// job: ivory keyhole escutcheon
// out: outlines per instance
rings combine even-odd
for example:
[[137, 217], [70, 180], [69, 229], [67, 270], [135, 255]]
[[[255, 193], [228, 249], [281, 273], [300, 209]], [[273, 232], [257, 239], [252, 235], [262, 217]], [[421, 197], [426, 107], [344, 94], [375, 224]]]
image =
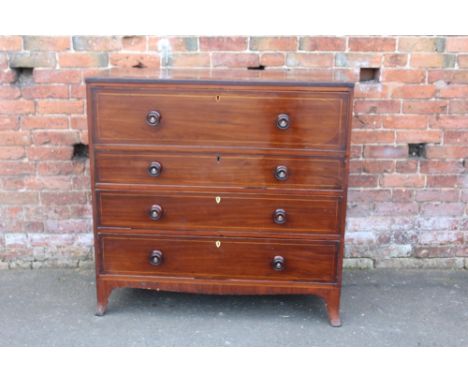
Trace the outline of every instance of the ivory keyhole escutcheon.
[[220, 196], [216, 196], [215, 200], [217, 204], [220, 204], [221, 200], [221, 197]]
[[221, 243], [220, 241], [216, 241], [215, 244], [218, 249], [219, 247], [220, 249]]

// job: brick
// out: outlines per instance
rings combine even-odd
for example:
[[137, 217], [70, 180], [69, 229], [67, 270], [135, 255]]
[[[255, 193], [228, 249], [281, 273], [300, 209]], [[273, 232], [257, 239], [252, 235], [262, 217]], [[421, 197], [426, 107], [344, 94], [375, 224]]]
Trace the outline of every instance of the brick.
[[443, 81], [447, 83], [454, 84], [464, 84], [468, 83], [468, 70], [456, 69], [458, 70], [448, 69], [444, 70], [436, 69], [428, 70], [428, 83], [433, 83], [439, 81]]
[[37, 100], [37, 114], [81, 114], [84, 112], [84, 102], [81, 100]]
[[460, 182], [459, 177], [456, 175], [428, 175], [427, 178], [427, 186], [431, 188], [457, 188]]
[[426, 203], [421, 203], [421, 216], [458, 216], [462, 214], [464, 210], [465, 204], [463, 203], [456, 203], [446, 202], [442, 203], [438, 202], [430, 202]]
[[458, 55], [457, 58], [458, 67], [463, 68], [468, 68], [468, 54], [464, 54], [462, 55]]
[[396, 161], [395, 167], [395, 171], [398, 173], [416, 173], [418, 169], [418, 161], [410, 159], [408, 160], [404, 160]]
[[451, 129], [468, 129], [468, 116], [458, 115], [438, 115], [436, 119], [432, 120], [430, 123], [430, 127], [434, 128]]
[[400, 202], [409, 202], [414, 200], [414, 194], [415, 194], [414, 190], [408, 189], [393, 189], [392, 192], [392, 196], [391, 200], [393, 201]]
[[265, 66], [266, 67], [277, 67], [284, 66], [285, 64], [285, 55], [282, 53], [262, 53], [260, 56], [260, 64]]
[[357, 129], [377, 129], [382, 128], [382, 116], [378, 115], [367, 115], [361, 114], [363, 115], [354, 115], [354, 117], [352, 121], [352, 130]]
[[454, 160], [449, 161], [445, 160], [429, 160], [421, 162], [420, 169], [421, 173], [434, 174], [456, 174], [460, 173], [464, 171], [463, 164], [461, 160], [456, 161]]
[[61, 68], [78, 67], [104, 67], [108, 66], [109, 57], [107, 53], [102, 53], [88, 52], [84, 53], [80, 52], [67, 52], [65, 53], [60, 53], [58, 57], [59, 59], [59, 64]]
[[62, 205], [81, 204], [85, 204], [87, 200], [86, 199], [86, 194], [83, 192], [41, 192], [41, 202], [45, 205], [56, 205], [54, 204]]
[[21, 93], [18, 87], [12, 86], [6, 85], [8, 86], [1, 86], [0, 84], [0, 99], [16, 99], [20, 97]]
[[417, 68], [454, 68], [456, 61], [456, 56], [452, 54], [426, 54], [420, 53], [422, 54], [411, 54], [410, 66]]
[[86, 116], [72, 116], [71, 119], [71, 127], [72, 129], [81, 130], [86, 130], [87, 128], [87, 120]]
[[419, 37], [399, 37], [398, 44], [398, 50], [404, 52], [443, 52], [445, 48], [446, 43], [445, 38], [437, 37]]
[[[1, 147], [0, 152], [0, 160], [16, 160], [21, 159], [25, 157], [25, 150], [23, 146], [11, 146], [9, 147]], [[3, 146], [3, 142], [1, 142], [2, 144]]]
[[407, 147], [405, 146], [381, 145], [377, 146], [365, 146], [364, 151], [364, 157], [369, 158], [390, 158], [394, 159], [401, 158], [406, 158], [408, 155]]
[[425, 190], [417, 190], [415, 196], [415, 200], [419, 202], [457, 202], [459, 199], [459, 190], [431, 189], [427, 189]]
[[357, 113], [373, 114], [377, 114], [400, 113], [400, 101], [396, 100], [362, 100], [364, 101], [357, 100], [354, 104], [354, 112]]
[[462, 99], [464, 100], [454, 100], [450, 101], [450, 113], [463, 114], [467, 114], [468, 112], [468, 100]]
[[297, 48], [297, 37], [250, 37], [250, 50], [255, 51], [295, 51]]
[[22, 38], [18, 36], [0, 36], [0, 51], [17, 51], [22, 49]]
[[169, 66], [176, 67], [184, 67], [188, 68], [201, 67], [210, 67], [210, 57], [208, 53], [188, 53], [186, 54], [173, 54], [170, 58]]
[[73, 46], [75, 50], [80, 51], [112, 51], [117, 50], [121, 48], [121, 38], [114, 36], [73, 36]]
[[72, 84], [74, 85], [70, 85], [70, 98], [83, 98], [83, 100], [86, 96], [86, 86], [81, 84]]
[[110, 65], [117, 67], [125, 67], [148, 68], [160, 68], [160, 56], [156, 54], [138, 54], [134, 53], [130, 54], [122, 53], [114, 53], [110, 55]]
[[92, 228], [90, 222], [86, 220], [80, 219], [71, 219], [66, 221], [60, 220], [49, 220], [45, 222], [45, 227], [48, 233], [82, 233], [89, 232]]
[[0, 105], [0, 113], [11, 114], [26, 114], [33, 113], [35, 109], [34, 101], [28, 100], [19, 99], [17, 100], [1, 100]]
[[27, 175], [31, 174], [35, 172], [35, 163], [28, 162], [12, 161], [2, 161], [0, 164], [0, 175], [5, 176], [12, 175], [16, 176], [23, 175]]
[[374, 267], [374, 262], [372, 259], [366, 258], [347, 258], [343, 260], [343, 267], [347, 269], [362, 269], [360, 270], [369, 269], [373, 269]]
[[426, 231], [420, 233], [419, 243], [423, 245], [430, 245], [439, 244], [443, 245], [452, 244], [463, 244], [463, 232], [447, 231]]
[[38, 163], [37, 168], [37, 174], [41, 176], [46, 176], [67, 175], [82, 174], [85, 168], [84, 162], [58, 161], [43, 161]]
[[378, 159], [380, 160], [367, 160], [363, 161], [362, 166], [362, 172], [364, 173], [377, 174], [392, 172], [395, 170], [395, 164], [393, 160], [384, 160]]
[[373, 201], [371, 202], [387, 201], [391, 199], [391, 191], [389, 190], [375, 189], [377, 190], [356, 190], [352, 189], [348, 191], [348, 202], [366, 202]]
[[78, 132], [70, 130], [55, 130], [50, 131], [32, 131], [32, 140], [33, 144], [38, 145], [72, 145], [78, 142]]
[[426, 99], [434, 97], [436, 92], [436, 87], [433, 85], [405, 85], [394, 88], [392, 92], [392, 98], [413, 99]]
[[70, 160], [72, 156], [73, 149], [71, 146], [67, 147], [45, 146], [31, 146], [27, 148], [27, 156], [29, 160], [50, 160], [55, 161], [66, 160]]
[[389, 82], [412, 83], [419, 83], [423, 82], [425, 78], [425, 74], [424, 70], [412, 69], [389, 69], [385, 68], [381, 73], [381, 82]]
[[415, 228], [415, 222], [413, 217], [392, 216], [388, 216], [382, 217], [376, 216], [368, 217], [356, 218], [349, 219], [347, 226], [348, 230], [355, 231], [361, 231], [368, 230], [370, 226], [375, 231], [383, 231], [387, 232], [393, 230], [410, 230]]
[[338, 67], [380, 67], [382, 60], [382, 56], [379, 54], [374, 54], [352, 53], [337, 53], [335, 57], [335, 65]]
[[403, 101], [403, 113], [414, 114], [422, 114], [443, 113], [447, 113], [448, 105], [448, 101], [443, 100], [441, 101]]
[[375, 268], [396, 268], [419, 269], [459, 269], [463, 268], [463, 259], [453, 258], [436, 258], [432, 259], [406, 258], [395, 258], [391, 259], [387, 259], [383, 260], [377, 259], [375, 262]]
[[0, 71], [2, 71], [8, 68], [8, 57], [6, 53], [4, 53], [0, 52]]
[[468, 37], [447, 37], [446, 48], [447, 52], [468, 52]]
[[361, 145], [352, 144], [350, 150], [350, 158], [354, 159], [355, 158], [362, 158], [363, 146]]
[[409, 215], [413, 215], [418, 213], [418, 204], [414, 202], [410, 203], [383, 202], [376, 204], [374, 213], [379, 216], [394, 216]]
[[383, 124], [384, 128], [391, 129], [423, 129], [427, 127], [428, 121], [428, 117], [425, 115], [394, 115], [388, 116], [383, 118]]
[[383, 174], [381, 181], [381, 185], [384, 187], [409, 187], [420, 188], [425, 186], [425, 180], [426, 182], [425, 176], [417, 174]]
[[23, 38], [24, 50], [37, 51], [60, 51], [69, 50], [71, 47], [71, 41], [70, 37], [66, 36], [24, 36]]
[[410, 130], [406, 131], [396, 131], [396, 143], [409, 143], [422, 142], [441, 143], [441, 132], [437, 130]]
[[0, 71], [0, 83], [5, 83], [3, 84], [11, 83], [15, 82], [17, 77], [16, 73], [14, 71], [10, 70], [3, 70], [5, 71]]
[[35, 116], [25, 116], [21, 117], [21, 129], [64, 129], [68, 128], [68, 117], [59, 117], [39, 116], [33, 115]]
[[139, 51], [139, 52], [148, 50], [147, 49], [147, 36], [123, 36], [121, 41], [123, 50], [134, 51]]
[[349, 37], [349, 51], [369, 51], [376, 52], [391, 51], [395, 51], [396, 45], [396, 39], [389, 37]]
[[456, 131], [450, 130], [444, 132], [444, 143], [447, 144], [464, 145], [464, 144], [468, 145], [468, 131]]
[[200, 51], [243, 51], [247, 49], [248, 43], [247, 37], [235, 36], [237, 37], [219, 37], [211, 36], [207, 37], [199, 37]]
[[35, 69], [33, 73], [34, 82], [39, 83], [80, 83], [82, 79], [82, 75], [80, 70], [71, 70], [67, 69], [61, 70], [53, 70], [45, 69], [39, 70]]
[[354, 99], [364, 98], [370, 100], [368, 99], [372, 99], [389, 98], [389, 87], [383, 84], [379, 83], [356, 83], [354, 90]]
[[10, 56], [9, 64], [11, 68], [53, 68], [56, 66], [56, 62], [55, 53], [47, 52], [20, 52], [16, 53], [12, 53]]
[[349, 177], [349, 187], [356, 187], [373, 188], [377, 187], [378, 176], [374, 175], [361, 175], [363, 174], [357, 175], [351, 174]]
[[198, 37], [184, 37], [174, 36], [172, 37], [149, 37], [149, 49], [161, 51], [161, 48], [167, 44], [172, 52], [193, 52], [198, 51], [199, 46], [198, 41]]
[[287, 66], [292, 67], [323, 67], [330, 68], [333, 64], [333, 55], [325, 53], [288, 53], [286, 57], [286, 62]]
[[[463, 248], [463, 246], [436, 246], [430, 245], [428, 246], [419, 246], [415, 248], [415, 252], [414, 256], [418, 258], [438, 258], [436, 257], [448, 258], [460, 256], [464, 256], [464, 250], [466, 254], [466, 248]], [[433, 259], [436, 260], [446, 260], [444, 259]]]
[[468, 146], [427, 146], [426, 152], [427, 158], [432, 159], [460, 159], [468, 157]]
[[358, 71], [353, 68], [338, 68], [333, 70], [333, 80], [336, 81], [352, 82], [355, 83], [359, 81], [359, 75]]
[[353, 143], [358, 144], [381, 143], [393, 143], [395, 135], [393, 131], [389, 130], [358, 130], [354, 129], [356, 130], [352, 130], [352, 134], [351, 139]]
[[406, 54], [385, 54], [383, 57], [383, 66], [386, 67], [403, 67], [407, 65], [408, 61], [408, 55]]
[[449, 85], [449, 86], [442, 88], [438, 91], [438, 97], [443, 98], [464, 98], [468, 97], [468, 85]]
[[259, 57], [257, 54], [247, 53], [212, 53], [212, 66], [216, 68], [220, 67], [235, 68], [245, 68], [251, 66], [259, 66]]
[[69, 91], [67, 86], [59, 85], [34, 85], [30, 86], [22, 87], [21, 91], [23, 98], [28, 99], [53, 98], [69, 98]]
[[45, 177], [30, 177], [25, 179], [25, 187], [30, 190], [54, 190], [52, 191], [63, 190], [68, 191], [71, 187], [70, 177], [66, 176], [49, 176]]
[[0, 191], [0, 204], [9, 205], [37, 204], [38, 200], [38, 193], [36, 192], [23, 191], [19, 192], [15, 191], [11, 192], [6, 192]]
[[299, 40], [299, 50], [304, 51], [344, 51], [346, 47], [346, 40], [344, 37], [324, 36], [316, 36], [312, 37], [301, 37]]

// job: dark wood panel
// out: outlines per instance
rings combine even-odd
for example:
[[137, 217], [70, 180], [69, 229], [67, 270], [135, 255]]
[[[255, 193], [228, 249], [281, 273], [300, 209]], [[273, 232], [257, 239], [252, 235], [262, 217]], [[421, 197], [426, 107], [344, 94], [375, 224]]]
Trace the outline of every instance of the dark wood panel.
[[[121, 92], [103, 90], [96, 93], [96, 122], [95, 141], [101, 143], [128, 143], [182, 145], [207, 145], [261, 147], [277, 147], [307, 149], [315, 148], [324, 149], [344, 149], [346, 136], [344, 111], [347, 95], [340, 93], [277, 93], [273, 92], [245, 94], [229, 90], [210, 91], [191, 93], [188, 89], [184, 93], [165, 91], [149, 93], [136, 89]], [[147, 113], [153, 110], [158, 111], [161, 115], [160, 124], [155, 127], [149, 126], [146, 121]], [[276, 126], [278, 114], [288, 114], [291, 126], [283, 131]]]
[[[274, 232], [278, 234], [297, 233], [339, 233], [339, 214], [340, 198], [336, 197], [309, 198], [279, 195], [264, 196], [260, 195], [202, 193], [161, 192], [149, 194], [138, 194], [107, 192], [98, 192], [100, 216], [99, 227], [127, 227], [135, 229], [176, 230], [216, 230], [233, 231], [254, 230], [258, 232]], [[282, 224], [274, 223], [274, 212], [280, 209], [286, 210], [286, 222]], [[158, 220], [151, 220], [150, 215], [154, 205], [162, 211], [156, 211], [161, 216]]]
[[[331, 282], [335, 280], [335, 268], [337, 252], [337, 245], [333, 243], [323, 243], [297, 242], [273, 240], [219, 239], [213, 238], [209, 239], [179, 238], [147, 238], [127, 236], [113, 237], [105, 237], [100, 238], [103, 255], [103, 273], [192, 277], [199, 278], [254, 279], [320, 281]], [[153, 251], [159, 251], [161, 258], [159, 265], [153, 265], [150, 261]], [[282, 270], [274, 270], [273, 265], [274, 259], [279, 257], [284, 259]]]
[[[230, 154], [219, 151], [204, 154], [155, 152], [151, 154], [109, 152], [97, 152], [95, 157], [96, 169], [96, 182], [101, 183], [109, 183], [178, 186], [219, 187], [252, 188], [268, 188], [284, 190], [291, 189], [341, 189], [342, 185], [344, 162], [340, 159], [336, 159], [301, 157], [285, 157], [279, 156]], [[280, 175], [286, 172], [286, 178], [282, 180]], [[160, 165], [160, 171], [155, 171]], [[156, 172], [151, 175], [151, 169]]]

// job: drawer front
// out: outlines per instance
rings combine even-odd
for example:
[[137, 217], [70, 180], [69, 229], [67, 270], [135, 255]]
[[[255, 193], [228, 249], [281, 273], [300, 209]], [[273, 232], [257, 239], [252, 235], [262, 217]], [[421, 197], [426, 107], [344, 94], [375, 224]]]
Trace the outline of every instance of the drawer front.
[[[206, 91], [198, 93], [190, 92], [154, 92], [102, 90], [96, 93], [96, 112], [95, 120], [96, 128], [94, 140], [97, 143], [126, 143], [137, 144], [242, 146], [249, 147], [276, 147], [310, 149], [310, 148], [344, 150], [346, 117], [345, 108], [347, 95], [339, 93], [318, 93], [270, 92], [266, 93], [225, 91], [213, 92]], [[146, 122], [149, 111], [156, 111], [161, 115], [158, 126], [151, 126]], [[277, 119], [280, 114], [287, 114], [289, 118], [289, 127], [285, 129], [277, 128]]]
[[98, 200], [100, 213], [99, 227], [127, 227], [135, 229], [174, 230], [212, 230], [269, 232], [277, 234], [286, 233], [321, 233], [334, 234], [339, 233], [339, 214], [341, 199], [337, 197], [322, 197], [310, 198], [294, 196], [274, 195], [265, 196], [252, 194], [199, 194], [159, 192], [152, 194], [133, 194], [110, 192], [100, 192]]
[[107, 153], [99, 152], [95, 156], [96, 166], [96, 182], [109, 183], [175, 186], [201, 186], [249, 188], [255, 187], [260, 188], [291, 189], [305, 188], [326, 189], [341, 189], [344, 169], [343, 159], [314, 158], [300, 157], [299, 158], [261, 155], [240, 155], [217, 153], [208, 154], [170, 153], [138, 154]]
[[227, 239], [205, 238], [153, 238], [129, 236], [122, 237], [112, 236], [105, 236], [100, 238], [102, 254], [102, 269], [104, 273], [209, 278], [256, 279], [335, 282], [337, 244], [332, 243], [313, 244], [309, 242], [293, 243], [289, 241], [269, 240]]

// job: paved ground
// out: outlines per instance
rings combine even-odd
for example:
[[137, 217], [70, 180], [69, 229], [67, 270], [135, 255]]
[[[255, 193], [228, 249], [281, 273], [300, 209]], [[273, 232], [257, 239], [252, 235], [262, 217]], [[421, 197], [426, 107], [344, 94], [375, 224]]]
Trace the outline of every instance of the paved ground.
[[95, 301], [93, 271], [59, 270], [36, 270], [32, 271], [0, 271], [0, 346], [448, 346], [468, 346], [468, 271], [411, 271], [405, 270], [345, 271], [342, 305], [342, 328], [332, 328], [328, 324], [323, 303], [313, 296], [215, 296], [182, 294], [126, 289], [115, 290], [111, 297], [108, 314], [103, 317], [94, 317]]

